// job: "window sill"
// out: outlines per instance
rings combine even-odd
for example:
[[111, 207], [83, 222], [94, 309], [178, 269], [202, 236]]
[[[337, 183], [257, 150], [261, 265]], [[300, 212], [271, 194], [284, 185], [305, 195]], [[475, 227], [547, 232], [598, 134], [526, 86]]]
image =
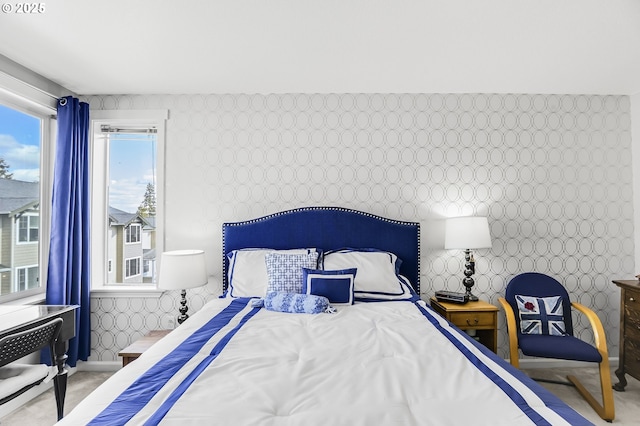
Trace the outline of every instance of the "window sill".
[[164, 292], [164, 290], [148, 286], [103, 286], [91, 290], [91, 298], [111, 297], [116, 298], [129, 298], [134, 297], [155, 298], [159, 298]]
[[21, 305], [37, 305], [45, 303], [46, 297], [44, 293], [41, 293], [34, 295], [15, 299], [0, 303], [0, 305], [4, 304]]

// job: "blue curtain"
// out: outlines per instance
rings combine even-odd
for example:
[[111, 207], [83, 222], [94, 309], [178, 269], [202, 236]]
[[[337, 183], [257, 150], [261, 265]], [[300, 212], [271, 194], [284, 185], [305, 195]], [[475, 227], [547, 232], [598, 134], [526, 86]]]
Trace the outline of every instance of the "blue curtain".
[[69, 342], [69, 346], [67, 364], [74, 368], [78, 359], [87, 361], [90, 351], [90, 227], [89, 168], [89, 105], [70, 96], [59, 100], [57, 110], [58, 131], [53, 180], [51, 234], [46, 295], [46, 303], [54, 305], [79, 305], [76, 315], [76, 337]]

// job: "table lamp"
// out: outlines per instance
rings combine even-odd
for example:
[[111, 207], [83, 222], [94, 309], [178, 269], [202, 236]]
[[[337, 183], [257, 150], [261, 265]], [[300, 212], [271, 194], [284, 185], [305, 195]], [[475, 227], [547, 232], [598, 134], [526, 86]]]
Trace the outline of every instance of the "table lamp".
[[490, 248], [492, 244], [489, 229], [488, 222], [486, 217], [459, 217], [447, 219], [445, 225], [445, 249], [464, 249], [465, 257], [465, 267], [463, 283], [466, 288], [466, 294], [470, 301], [477, 301], [479, 298], [471, 293], [471, 289], [475, 283], [472, 276], [475, 272], [475, 261], [471, 249]]
[[159, 288], [169, 290], [181, 290], [181, 298], [179, 310], [180, 314], [177, 319], [178, 323], [181, 324], [189, 317], [187, 313], [188, 309], [186, 299], [186, 289], [199, 287], [207, 284], [208, 280], [204, 255], [204, 251], [200, 250], [178, 250], [162, 252], [158, 283]]

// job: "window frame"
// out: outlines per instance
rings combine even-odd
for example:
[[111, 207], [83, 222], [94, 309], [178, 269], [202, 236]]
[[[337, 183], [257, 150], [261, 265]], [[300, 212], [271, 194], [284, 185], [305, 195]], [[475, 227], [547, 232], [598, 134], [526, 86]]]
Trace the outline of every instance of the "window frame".
[[[125, 244], [141, 244], [142, 225], [138, 223], [131, 223], [125, 227]], [[133, 240], [132, 235], [132, 231], [134, 228], [137, 229], [136, 236], [137, 234], [137, 239]]]
[[[38, 268], [40, 273], [40, 265], [23, 265], [25, 266], [16, 267], [15, 269], [16, 273], [15, 278], [13, 284], [14, 292], [18, 292], [18, 293], [22, 292], [29, 291], [29, 289], [23, 290], [18, 290], [19, 286], [20, 286], [19, 281], [20, 276], [19, 271], [25, 271], [25, 288], [29, 281], [28, 276], [29, 278], [29, 271], [33, 269]], [[39, 276], [38, 279], [39, 281]]]
[[[124, 261], [125, 261], [125, 265], [124, 270], [125, 270], [124, 277], [125, 280], [131, 278], [141, 275], [141, 263], [142, 259], [139, 255], [135, 257], [129, 258], [125, 258]], [[129, 275], [129, 273], [130, 267], [132, 262], [135, 262], [136, 268], [136, 272], [133, 274]]]
[[[31, 240], [31, 230], [34, 229], [31, 224], [31, 218], [37, 217], [39, 221], [39, 214], [37, 215], [33, 213], [29, 212], [21, 215], [18, 219], [17, 229], [16, 236], [16, 244], [19, 245], [40, 243], [40, 223], [35, 229], [38, 229], [38, 238], [35, 240]], [[20, 226], [23, 218], [27, 220], [26, 235], [27, 233], [27, 240], [21, 240], [21, 230]]]
[[[22, 242], [18, 244], [38, 244], [38, 265], [32, 265], [39, 267], [39, 281], [40, 285], [36, 288], [22, 291], [17, 291], [4, 295], [0, 295], [0, 304], [19, 301], [21, 303], [37, 303], [45, 300], [46, 290], [51, 220], [51, 207], [54, 165], [57, 127], [57, 112], [53, 103], [45, 104], [11, 92], [0, 90], [0, 103], [4, 106], [40, 119], [40, 147], [39, 210], [39, 233], [38, 241], [30, 242]], [[17, 275], [11, 279], [12, 289], [17, 288]], [[17, 233], [12, 237], [17, 243], [18, 237]], [[19, 268], [29, 267], [24, 265]], [[16, 272], [18, 268], [13, 268]]]
[[[111, 297], [131, 297], [132, 295], [144, 297], [160, 297], [163, 291], [157, 287], [157, 283], [146, 284], [140, 283], [131, 284], [125, 283], [108, 283], [108, 262], [112, 259], [108, 257], [106, 224], [108, 215], [106, 178], [108, 171], [108, 158], [106, 145], [100, 147], [96, 137], [103, 125], [130, 127], [137, 126], [153, 127], [157, 129], [156, 142], [156, 253], [162, 253], [164, 246], [164, 213], [165, 172], [166, 121], [168, 117], [168, 110], [97, 110], [91, 112], [91, 142], [90, 146], [91, 168], [91, 194], [92, 206], [91, 221], [93, 231], [91, 245], [92, 258], [91, 267], [92, 286], [91, 293], [96, 295], [105, 294]], [[142, 227], [140, 223], [140, 228], [139, 242], [125, 244], [138, 244], [142, 242]], [[142, 273], [142, 259], [140, 259], [139, 274]]]

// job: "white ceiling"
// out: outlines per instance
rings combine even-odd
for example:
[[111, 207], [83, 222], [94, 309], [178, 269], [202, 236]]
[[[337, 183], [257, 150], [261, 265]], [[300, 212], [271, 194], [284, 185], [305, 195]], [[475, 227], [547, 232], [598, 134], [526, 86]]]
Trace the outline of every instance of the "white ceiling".
[[250, 93], [439, 92], [633, 94], [640, 92], [640, 0], [195, 0], [58, 0], [44, 2], [44, 14], [0, 13], [0, 53], [76, 93], [85, 94], [202, 93]]

